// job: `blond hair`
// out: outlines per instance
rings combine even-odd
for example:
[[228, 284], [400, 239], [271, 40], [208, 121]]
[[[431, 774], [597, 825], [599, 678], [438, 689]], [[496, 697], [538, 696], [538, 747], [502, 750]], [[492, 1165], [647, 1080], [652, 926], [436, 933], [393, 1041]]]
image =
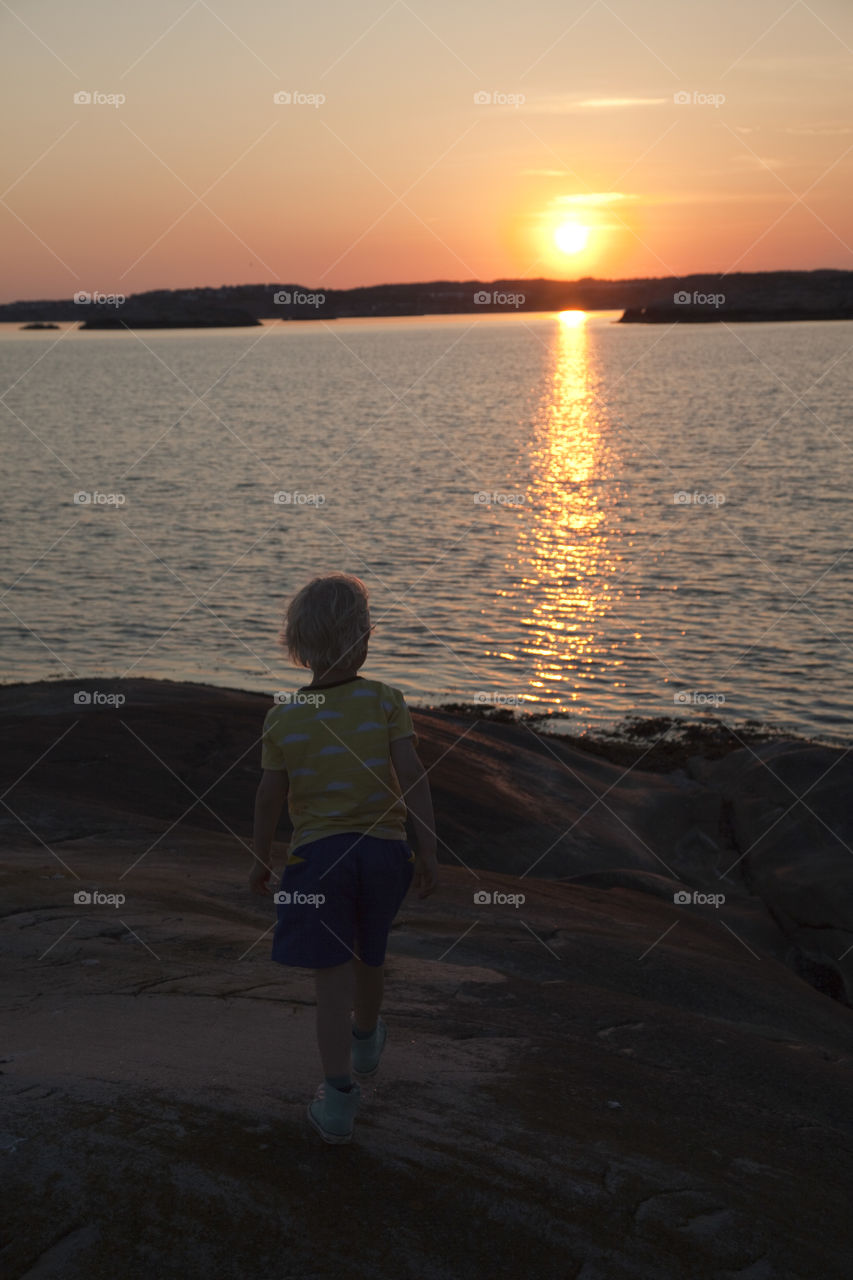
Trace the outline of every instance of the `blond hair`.
[[294, 664], [306, 667], [320, 674], [345, 661], [354, 668], [362, 666], [367, 657], [367, 643], [371, 629], [366, 585], [358, 578], [341, 572], [313, 578], [288, 603], [279, 640]]

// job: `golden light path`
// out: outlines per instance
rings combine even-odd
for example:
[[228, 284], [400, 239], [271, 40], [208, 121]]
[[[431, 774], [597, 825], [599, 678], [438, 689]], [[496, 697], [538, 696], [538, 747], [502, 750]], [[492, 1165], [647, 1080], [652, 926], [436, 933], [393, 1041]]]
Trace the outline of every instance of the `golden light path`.
[[[530, 499], [526, 506], [526, 519], [521, 522], [515, 564], [506, 568], [516, 575], [511, 593], [527, 603], [520, 619], [527, 642], [522, 651], [532, 669], [531, 692], [544, 701], [582, 702], [589, 692], [582, 687], [600, 666], [599, 655], [608, 654], [608, 671], [619, 665], [604, 632], [604, 618], [621, 594], [612, 584], [621, 559], [608, 533], [608, 509], [614, 496], [606, 481], [619, 475], [596, 392], [597, 375], [584, 311], [564, 311], [553, 328], [550, 375], [528, 439], [526, 464], [530, 477]], [[623, 682], [607, 677], [611, 691]], [[519, 471], [526, 469], [519, 458]]]

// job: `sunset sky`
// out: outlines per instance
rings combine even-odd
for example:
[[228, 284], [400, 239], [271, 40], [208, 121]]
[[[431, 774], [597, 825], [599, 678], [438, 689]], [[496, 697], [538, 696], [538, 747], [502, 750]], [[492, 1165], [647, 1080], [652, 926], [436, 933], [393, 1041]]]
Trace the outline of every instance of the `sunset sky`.
[[[2, 164], [2, 300], [69, 297], [79, 289], [129, 293], [152, 288], [270, 282], [332, 287], [439, 279], [626, 277], [817, 267], [853, 268], [853, 4], [848, 0], [606, 0], [389, 0], [147, 0], [143, 5], [105, 0], [4, 0], [0, 4], [6, 144]], [[124, 96], [125, 101], [74, 102], [78, 94]]]

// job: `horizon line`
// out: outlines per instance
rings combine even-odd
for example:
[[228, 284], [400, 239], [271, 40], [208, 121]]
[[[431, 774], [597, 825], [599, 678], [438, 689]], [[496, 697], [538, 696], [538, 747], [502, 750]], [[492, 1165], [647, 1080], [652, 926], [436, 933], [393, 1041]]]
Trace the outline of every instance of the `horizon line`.
[[[329, 293], [349, 293], [361, 290], [403, 288], [422, 288], [438, 285], [502, 284], [523, 282], [561, 285], [618, 284], [640, 283], [650, 281], [687, 280], [697, 277], [733, 278], [746, 276], [797, 275], [823, 273], [853, 274], [853, 269], [840, 267], [816, 267], [812, 268], [780, 268], [758, 271], [721, 272], [711, 271], [695, 271], [674, 275], [621, 277], [588, 276], [566, 279], [556, 277], [504, 276], [488, 279], [476, 277], [466, 280], [439, 279], [416, 281], [384, 282], [343, 287], [323, 286], [322, 291]], [[146, 293], [167, 292], [177, 293], [205, 289], [236, 289], [276, 287], [285, 284], [296, 286], [298, 282], [280, 280], [211, 285], [159, 286], [140, 290], [128, 297], [139, 296]], [[69, 297], [39, 298], [21, 298], [0, 302], [0, 308], [19, 304], [60, 303], [73, 301], [73, 293]]]

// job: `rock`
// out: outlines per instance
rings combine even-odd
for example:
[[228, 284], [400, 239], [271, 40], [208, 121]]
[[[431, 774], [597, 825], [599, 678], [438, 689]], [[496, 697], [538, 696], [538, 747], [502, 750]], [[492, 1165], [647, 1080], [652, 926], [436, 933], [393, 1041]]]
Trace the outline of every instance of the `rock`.
[[752, 893], [760, 897], [791, 946], [785, 956], [796, 972], [818, 989], [849, 1006], [853, 1003], [853, 816], [848, 799], [853, 792], [853, 757], [837, 749], [781, 742], [734, 753], [723, 760], [695, 765], [694, 772], [705, 784], [717, 788], [730, 808], [743, 876]]
[[[9, 1276], [94, 1280], [114, 1276], [317, 1277], [398, 1275], [463, 1280], [529, 1274], [549, 1280], [706, 1280], [840, 1280], [849, 1273], [851, 1013], [791, 968], [789, 930], [816, 929], [816, 902], [828, 908], [779, 822], [776, 845], [802, 886], [810, 923], [799, 922], [784, 873], [777, 886], [769, 847], [740, 850], [779, 799], [765, 766], [727, 758], [667, 774], [644, 774], [552, 740], [545, 747], [520, 726], [478, 724], [432, 774], [439, 830], [477, 861], [447, 856], [438, 893], [423, 901], [409, 894], [391, 932], [386, 969], [387, 1048], [378, 1074], [365, 1082], [352, 1145], [326, 1148], [304, 1116], [320, 1078], [312, 975], [270, 961], [271, 903], [249, 896], [247, 838], [258, 766], [257, 731], [269, 701], [257, 695], [148, 681], [127, 681], [121, 714], [73, 707], [70, 682], [0, 689], [4, 763], [12, 808], [28, 824], [5, 827], [3, 956], [10, 1051], [4, 1064], [4, 1265]], [[766, 759], [790, 783], [808, 785], [823, 822], [841, 822], [847, 791], [843, 754], [791, 743]], [[675, 906], [671, 884], [718, 881], [726, 857], [748, 863], [746, 876], [729, 875], [724, 908]], [[435, 762], [466, 722], [440, 712], [414, 713], [424, 758]], [[78, 887], [126, 894], [121, 910], [73, 903]], [[526, 897], [519, 908], [474, 902], [482, 886]], [[541, 855], [561, 822], [576, 824], [560, 858]], [[192, 809], [170, 768], [210, 804]], [[584, 818], [593, 797], [614, 784], [603, 802]], [[229, 767], [251, 747], [247, 772]], [[60, 858], [65, 879], [47, 878]], [[770, 914], [752, 881], [769, 893]], [[722, 818], [733, 807], [734, 837]], [[152, 750], [139, 749], [125, 722]]]
[[194, 306], [186, 305], [177, 305], [160, 309], [135, 307], [123, 308], [104, 306], [94, 308], [79, 327], [83, 330], [122, 329], [127, 328], [134, 330], [200, 328], [247, 327], [260, 325], [260, 321], [242, 308], [207, 305]]

